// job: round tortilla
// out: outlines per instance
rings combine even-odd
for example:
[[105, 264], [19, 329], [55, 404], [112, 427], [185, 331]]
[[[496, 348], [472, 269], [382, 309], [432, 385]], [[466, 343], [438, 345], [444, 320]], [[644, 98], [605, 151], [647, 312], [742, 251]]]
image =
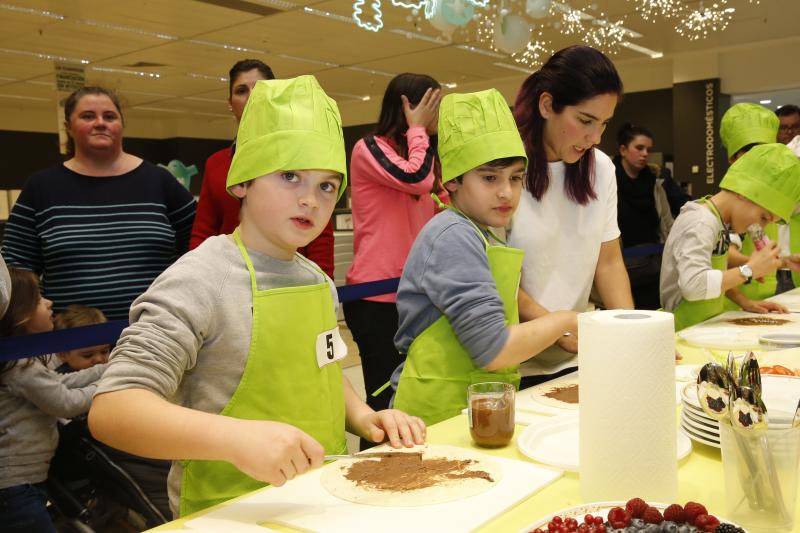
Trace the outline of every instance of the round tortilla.
[[[458, 500], [479, 494], [488, 490], [498, 483], [502, 478], [503, 473], [502, 466], [485, 455], [467, 449], [441, 445], [432, 445], [424, 449], [423, 460], [438, 458], [457, 460], [470, 460], [475, 461], [466, 468], [471, 471], [482, 471], [488, 473], [492, 480], [470, 478], [464, 479], [446, 479], [433, 486], [418, 489], [398, 491], [382, 490], [357, 484], [345, 477], [349, 468], [354, 462], [371, 460], [358, 458], [340, 460], [325, 466], [321, 475], [322, 486], [332, 495], [347, 501], [360, 504], [390, 507], [410, 507], [432, 505]], [[380, 451], [391, 451], [387, 447]]]
[[549, 382], [536, 386], [532, 388], [531, 399], [538, 403], [559, 409], [572, 410], [578, 410], [580, 404], [565, 402], [545, 395], [556, 389], [565, 387], [578, 386], [578, 376], [570, 378], [559, 380], [555, 382]]

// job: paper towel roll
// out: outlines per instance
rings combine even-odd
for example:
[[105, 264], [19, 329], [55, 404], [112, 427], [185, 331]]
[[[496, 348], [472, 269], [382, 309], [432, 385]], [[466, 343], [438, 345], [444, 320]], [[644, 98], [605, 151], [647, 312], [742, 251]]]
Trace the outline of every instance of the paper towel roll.
[[608, 310], [580, 314], [578, 320], [579, 358], [580, 478], [581, 494], [585, 502], [619, 500], [641, 497], [647, 501], [672, 502], [677, 500], [677, 453], [676, 436], [674, 322], [672, 314], [658, 311], [640, 311]]

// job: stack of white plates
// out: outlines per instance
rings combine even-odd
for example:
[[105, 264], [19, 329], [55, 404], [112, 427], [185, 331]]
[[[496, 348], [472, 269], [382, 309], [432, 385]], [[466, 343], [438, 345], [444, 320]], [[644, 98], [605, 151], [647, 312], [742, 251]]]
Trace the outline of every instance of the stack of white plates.
[[[767, 408], [771, 428], [785, 428], [791, 423], [794, 412], [800, 399], [800, 378], [796, 377], [775, 375], [762, 375], [762, 397]], [[681, 429], [686, 435], [695, 441], [715, 447], [720, 448], [719, 423], [706, 415], [700, 406], [697, 395], [697, 388], [695, 383], [687, 383], [684, 387], [681, 396], [682, 400]]]

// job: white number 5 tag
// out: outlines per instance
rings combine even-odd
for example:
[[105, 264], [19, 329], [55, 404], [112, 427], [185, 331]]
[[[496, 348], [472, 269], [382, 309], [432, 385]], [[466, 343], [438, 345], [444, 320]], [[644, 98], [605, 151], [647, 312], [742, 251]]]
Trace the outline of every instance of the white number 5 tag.
[[333, 329], [320, 333], [317, 338], [316, 343], [316, 355], [319, 369], [331, 363], [342, 359], [346, 357], [348, 353], [346, 343], [342, 340], [338, 326]]

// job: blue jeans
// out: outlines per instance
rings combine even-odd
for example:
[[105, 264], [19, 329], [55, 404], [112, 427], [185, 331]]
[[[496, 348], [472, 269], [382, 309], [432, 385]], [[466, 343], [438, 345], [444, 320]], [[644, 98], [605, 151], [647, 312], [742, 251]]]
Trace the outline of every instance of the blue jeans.
[[47, 500], [44, 483], [19, 485], [0, 489], [0, 533], [56, 533], [46, 506]]

